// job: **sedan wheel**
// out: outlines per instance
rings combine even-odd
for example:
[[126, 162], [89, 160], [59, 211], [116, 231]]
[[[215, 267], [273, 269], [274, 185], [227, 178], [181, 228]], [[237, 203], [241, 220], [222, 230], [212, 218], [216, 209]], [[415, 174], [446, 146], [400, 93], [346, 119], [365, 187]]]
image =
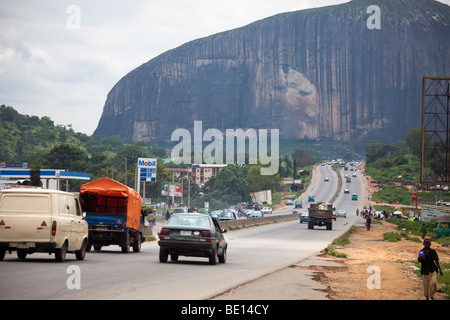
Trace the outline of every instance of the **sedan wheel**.
[[225, 246], [223, 250], [223, 254], [219, 256], [218, 255], [219, 263], [224, 263], [226, 262], [227, 254], [227, 246]]
[[168, 260], [168, 251], [165, 249], [160, 248], [159, 257], [160, 262], [162, 263], [166, 263]]
[[209, 264], [212, 265], [216, 265], [218, 261], [217, 250], [216, 248], [210, 255], [209, 258]]

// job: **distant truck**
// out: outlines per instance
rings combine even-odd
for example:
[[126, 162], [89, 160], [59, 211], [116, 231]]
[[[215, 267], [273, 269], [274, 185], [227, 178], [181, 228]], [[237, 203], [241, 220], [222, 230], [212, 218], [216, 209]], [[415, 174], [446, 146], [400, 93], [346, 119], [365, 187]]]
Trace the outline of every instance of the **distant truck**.
[[303, 206], [302, 200], [296, 200], [295, 203], [295, 208], [302, 208]]
[[326, 226], [327, 230], [332, 230], [332, 226], [333, 210], [332, 204], [328, 204], [323, 202], [313, 203], [310, 204], [308, 220], [308, 229], [314, 229], [314, 225], [321, 226]]
[[119, 245], [123, 253], [128, 253], [131, 246], [134, 252], [140, 252], [142, 242], [145, 242], [144, 231], [144, 219], [145, 215], [142, 211], [140, 195], [133, 189], [114, 180], [105, 177], [82, 185], [80, 192], [81, 207], [86, 216], [89, 228], [88, 252], [93, 245], [95, 251], [100, 251], [103, 246], [115, 245]]

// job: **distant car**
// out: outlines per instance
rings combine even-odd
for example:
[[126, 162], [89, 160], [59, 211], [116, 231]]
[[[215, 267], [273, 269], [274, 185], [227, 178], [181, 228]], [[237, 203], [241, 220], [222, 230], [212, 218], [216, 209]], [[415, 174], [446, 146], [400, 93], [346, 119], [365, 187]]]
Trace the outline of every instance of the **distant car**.
[[333, 218], [336, 222], [337, 218], [337, 214], [336, 211], [333, 210], [332, 216], [332, 220]]
[[273, 209], [269, 207], [264, 207], [264, 209], [263, 207], [261, 211], [262, 213], [263, 214], [271, 214], [273, 211]]
[[433, 237], [436, 238], [448, 236], [450, 236], [450, 222], [446, 221], [437, 221], [433, 229]]
[[224, 210], [216, 219], [220, 221], [227, 220], [233, 220], [237, 219], [237, 217], [232, 211]]
[[357, 176], [355, 172], [354, 174], [353, 172], [352, 177], [356, 177]]
[[220, 215], [222, 212], [222, 210], [215, 210], [211, 212], [210, 215], [212, 217], [217, 219]]
[[175, 208], [173, 211], [173, 213], [188, 213], [188, 209], [183, 207], [179, 207], [181, 208]]
[[209, 259], [209, 263], [214, 265], [218, 262], [225, 263], [227, 255], [227, 243], [223, 235], [227, 229], [221, 229], [217, 221], [210, 216], [201, 214], [186, 213], [172, 214], [172, 216], [163, 227], [159, 234], [159, 239], [158, 243], [160, 247], [159, 258], [160, 262], [167, 263], [169, 254], [172, 261], [178, 261], [179, 256], [205, 257]]
[[347, 188], [344, 189], [344, 194], [348, 194], [349, 193], [349, 189]]
[[248, 218], [261, 218], [263, 217], [263, 213], [260, 211], [256, 210], [252, 210], [248, 216]]
[[302, 208], [302, 200], [298, 200], [296, 201], [295, 202], [295, 208]]
[[243, 212], [244, 216], [247, 217], [248, 217], [248, 215], [253, 211], [250, 209], [244, 209]]
[[308, 196], [308, 202], [314, 202], [315, 200], [315, 196], [311, 194]]
[[358, 194], [357, 193], [353, 193], [352, 196], [352, 200], [358, 200]]
[[324, 181], [327, 182], [329, 181], [329, 178], [327, 177], [325, 177]]
[[338, 210], [337, 212], [337, 216], [339, 217], [343, 217], [346, 218], [347, 212], [348, 211], [342, 210]]
[[300, 223], [307, 222], [308, 222], [309, 216], [308, 212], [303, 212], [300, 217]]
[[286, 205], [293, 205], [293, 201], [291, 200], [287, 200], [286, 203]]

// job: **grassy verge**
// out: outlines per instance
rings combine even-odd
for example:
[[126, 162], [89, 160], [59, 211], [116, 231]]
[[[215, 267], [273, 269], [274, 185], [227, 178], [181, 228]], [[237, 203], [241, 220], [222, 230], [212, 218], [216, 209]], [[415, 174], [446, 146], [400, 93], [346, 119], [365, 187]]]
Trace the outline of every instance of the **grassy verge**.
[[347, 258], [347, 255], [336, 250], [335, 246], [345, 246], [345, 245], [350, 243], [349, 237], [356, 229], [353, 225], [348, 231], [338, 238], [336, 239], [327, 247], [326, 252], [329, 255], [337, 257]]
[[[422, 242], [422, 240], [417, 238], [410, 237], [409, 235], [413, 235], [422, 236], [420, 230], [423, 224], [422, 222], [416, 221], [411, 222], [407, 220], [400, 219], [394, 218], [386, 220], [389, 222], [397, 225], [398, 233], [386, 233], [382, 236], [386, 239], [390, 241], [398, 241], [402, 238], [418, 242]], [[438, 274], [437, 278], [438, 282], [443, 285], [441, 289], [446, 295], [447, 298], [450, 299], [450, 263], [441, 263], [441, 268], [443, 272], [443, 277]], [[441, 243], [443, 244], [450, 243], [450, 237], [442, 237], [437, 239], [433, 239], [432, 234], [433, 223], [424, 223], [427, 227], [427, 237], [431, 238], [435, 242]], [[418, 269], [414, 272], [421, 278], [420, 271], [420, 263], [416, 261], [412, 261]]]
[[[440, 263], [441, 269], [443, 273], [442, 277], [438, 272], [437, 277], [437, 281], [442, 285], [440, 288], [445, 294], [447, 299], [450, 299], [450, 263]], [[421, 264], [420, 263], [416, 261], [412, 261], [412, 262], [416, 267], [417, 269], [413, 272], [421, 279], [423, 278], [422, 277], [420, 273]]]

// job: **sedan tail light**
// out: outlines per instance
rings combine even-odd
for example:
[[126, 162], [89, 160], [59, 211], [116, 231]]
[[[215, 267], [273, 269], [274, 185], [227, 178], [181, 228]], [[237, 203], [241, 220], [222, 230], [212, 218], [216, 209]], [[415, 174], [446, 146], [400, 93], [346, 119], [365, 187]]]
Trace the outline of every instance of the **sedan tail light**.
[[208, 231], [202, 231], [201, 234], [202, 238], [206, 238], [208, 239], [204, 239], [207, 241], [205, 242], [211, 242], [211, 231], [207, 230]]
[[164, 236], [169, 236], [169, 234], [170, 230], [168, 229], [162, 228], [159, 234], [159, 238], [162, 239], [164, 239]]

